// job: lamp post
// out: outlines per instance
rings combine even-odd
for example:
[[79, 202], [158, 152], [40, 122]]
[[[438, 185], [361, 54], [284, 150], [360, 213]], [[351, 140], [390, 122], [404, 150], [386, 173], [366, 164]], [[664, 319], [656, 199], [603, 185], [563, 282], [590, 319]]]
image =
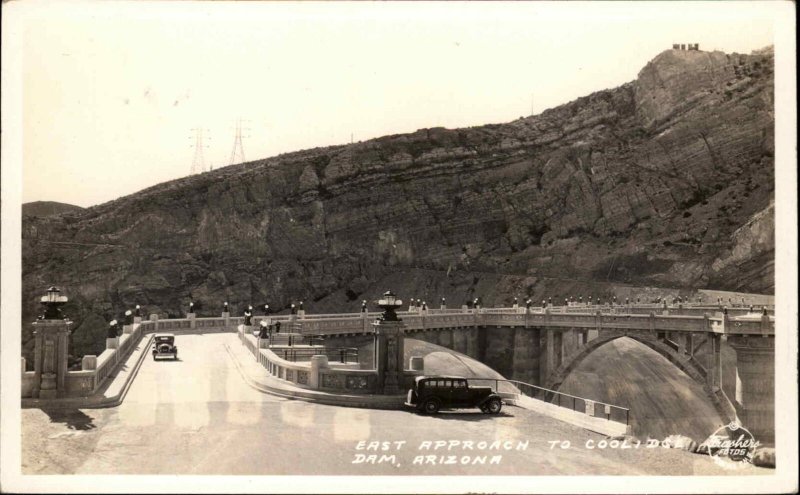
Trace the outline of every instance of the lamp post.
[[396, 296], [392, 291], [386, 291], [376, 303], [383, 311], [380, 317], [373, 322], [375, 350], [374, 361], [377, 374], [378, 390], [385, 394], [395, 394], [399, 393], [403, 377], [404, 333], [404, 324], [395, 311], [403, 305], [403, 301]]
[[50, 286], [44, 296], [40, 298], [40, 302], [44, 308], [44, 314], [33, 324], [35, 341], [34, 358], [34, 384], [33, 397], [48, 399], [56, 398], [66, 394], [65, 381], [68, 366], [69, 328], [72, 322], [63, 315], [60, 308], [68, 302], [68, 298], [60, 294], [60, 290], [54, 286]]
[[390, 291], [386, 291], [383, 295], [383, 297], [377, 301], [377, 305], [384, 311], [379, 318], [382, 321], [401, 321], [397, 316], [396, 311], [403, 303], [395, 294]]

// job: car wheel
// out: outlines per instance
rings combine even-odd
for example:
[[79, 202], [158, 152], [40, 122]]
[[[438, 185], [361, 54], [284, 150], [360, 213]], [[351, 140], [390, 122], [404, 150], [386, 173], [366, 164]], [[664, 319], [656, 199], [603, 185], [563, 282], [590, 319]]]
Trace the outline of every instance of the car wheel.
[[438, 401], [434, 399], [432, 399], [425, 402], [423, 406], [423, 411], [428, 414], [435, 414], [439, 411], [440, 405]]
[[482, 412], [485, 413], [489, 413], [489, 410], [486, 404], [481, 404], [479, 407]]
[[489, 400], [486, 404], [487, 411], [491, 414], [497, 414], [501, 411], [502, 407], [502, 403], [500, 399], [494, 398]]

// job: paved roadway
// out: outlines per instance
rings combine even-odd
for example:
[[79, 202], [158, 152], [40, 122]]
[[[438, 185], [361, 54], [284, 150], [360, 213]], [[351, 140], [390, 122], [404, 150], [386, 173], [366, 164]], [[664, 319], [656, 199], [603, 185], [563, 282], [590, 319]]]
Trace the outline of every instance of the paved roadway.
[[[145, 360], [123, 404], [116, 408], [63, 411], [23, 410], [23, 474], [311, 474], [414, 475], [445, 474], [475, 475], [602, 474], [729, 474], [714, 465], [708, 457], [667, 449], [591, 450], [585, 448], [586, 440], [599, 441], [603, 437], [519, 408], [506, 407], [498, 417], [470, 411], [421, 416], [404, 411], [385, 411], [335, 407], [273, 397], [250, 388], [239, 374], [223, 344], [240, 345], [235, 335], [209, 333], [177, 336], [180, 358], [178, 362]], [[417, 455], [437, 455], [424, 461], [450, 461], [439, 456], [455, 455], [459, 463], [467, 455], [471, 463], [479, 456], [503, 456], [497, 465], [414, 464]], [[423, 441], [475, 441], [471, 450], [455, 446], [450, 450], [427, 451], [419, 449]], [[401, 448], [375, 452], [357, 449], [360, 441], [405, 441]], [[477, 450], [477, 442], [510, 441], [515, 448], [520, 440], [529, 442], [524, 450]], [[381, 464], [355, 463], [359, 454], [390, 455]], [[551, 450], [548, 440], [570, 440], [572, 448]], [[750, 468], [747, 472], [768, 474], [772, 471]]]

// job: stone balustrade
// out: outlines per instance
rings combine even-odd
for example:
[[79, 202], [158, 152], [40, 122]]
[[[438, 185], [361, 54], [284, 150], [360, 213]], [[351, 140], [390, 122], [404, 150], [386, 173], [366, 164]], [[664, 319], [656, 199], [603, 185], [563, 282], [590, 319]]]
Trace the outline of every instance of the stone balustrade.
[[[113, 339], [107, 339], [107, 348], [98, 356], [84, 356], [81, 370], [67, 371], [64, 382], [64, 393], [66, 397], [86, 397], [92, 395], [103, 385], [105, 381], [129, 355], [146, 333], [151, 332], [154, 325], [154, 322], [143, 322], [125, 326], [124, 333], [120, 336]], [[26, 398], [33, 397], [35, 381], [35, 372], [25, 372], [23, 358], [22, 383], [21, 397]]]
[[[355, 394], [374, 394], [379, 392], [378, 374], [376, 369], [354, 369], [349, 365], [342, 365], [338, 363], [330, 363], [325, 355], [314, 355], [309, 362], [294, 362], [283, 359], [270, 349], [260, 348], [257, 338], [252, 335], [242, 324], [238, 329], [238, 335], [243, 344], [254, 356], [259, 363], [274, 377], [291, 383], [297, 387], [328, 392]], [[405, 370], [403, 387], [410, 387], [415, 376], [421, 374], [421, 370]]]
[[[774, 316], [760, 314], [758, 318], [742, 319], [749, 310], [729, 311], [727, 316], [715, 311], [717, 307], [674, 308], [652, 305], [647, 307], [619, 306], [615, 307], [587, 306], [581, 307], [557, 307], [527, 311], [523, 308], [483, 308], [475, 310], [422, 310], [415, 312], [397, 312], [406, 325], [406, 332], [432, 329], [489, 326], [553, 327], [558, 328], [652, 330], [662, 332], [676, 332], [774, 335]], [[305, 334], [333, 335], [371, 333], [372, 329], [370, 322], [375, 314], [358, 313], [350, 315], [325, 315], [324, 319], [311, 314], [297, 321], [295, 330]], [[696, 314], [676, 314], [677, 312], [700, 313]], [[636, 312], [646, 310], [647, 314]]]

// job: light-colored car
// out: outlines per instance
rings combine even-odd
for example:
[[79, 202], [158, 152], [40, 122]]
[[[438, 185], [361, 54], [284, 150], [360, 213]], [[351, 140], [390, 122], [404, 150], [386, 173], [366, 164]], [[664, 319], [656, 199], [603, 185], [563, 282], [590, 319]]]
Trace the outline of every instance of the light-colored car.
[[175, 339], [174, 334], [161, 333], [155, 335], [153, 341], [152, 355], [154, 360], [155, 360], [159, 357], [169, 356], [176, 360], [178, 356], [178, 350], [174, 343]]

